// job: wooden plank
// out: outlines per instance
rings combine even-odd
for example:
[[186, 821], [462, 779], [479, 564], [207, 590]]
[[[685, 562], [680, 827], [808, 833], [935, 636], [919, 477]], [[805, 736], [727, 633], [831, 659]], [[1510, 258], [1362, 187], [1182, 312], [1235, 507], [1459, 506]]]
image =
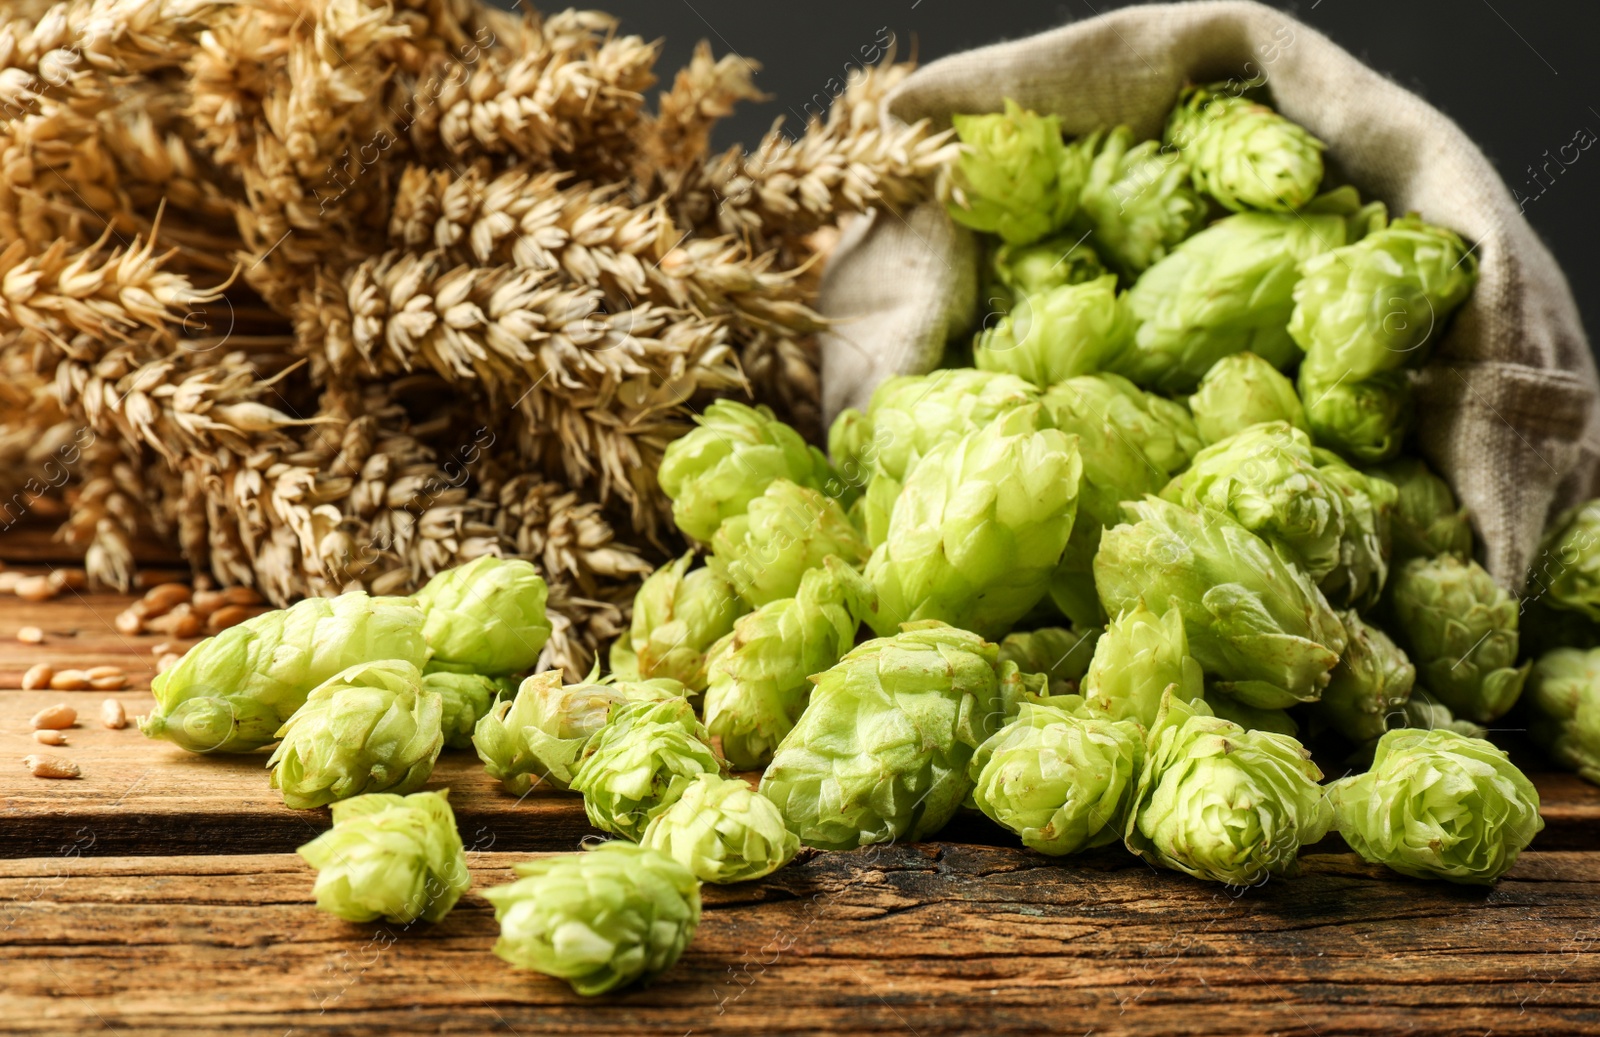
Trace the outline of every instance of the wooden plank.
[[[470, 893], [442, 924], [405, 926], [344, 924], [311, 908], [311, 873], [294, 855], [89, 859], [73, 856], [0, 863], [0, 1032], [204, 1033], [507, 1032], [518, 1034], [1023, 1034], [1503, 1034], [1600, 1033], [1600, 856], [1574, 853], [1531, 853], [1492, 891], [1421, 883], [1365, 866], [1349, 854], [1311, 856], [1302, 877], [1235, 894], [1110, 853], [1057, 861], [1021, 851], [946, 843], [812, 855], [758, 884], [705, 890], [705, 921], [682, 963], [654, 984], [600, 999], [583, 1000], [555, 980], [512, 969], [489, 953], [497, 931], [486, 901]], [[508, 880], [513, 854], [472, 854], [476, 888]]]

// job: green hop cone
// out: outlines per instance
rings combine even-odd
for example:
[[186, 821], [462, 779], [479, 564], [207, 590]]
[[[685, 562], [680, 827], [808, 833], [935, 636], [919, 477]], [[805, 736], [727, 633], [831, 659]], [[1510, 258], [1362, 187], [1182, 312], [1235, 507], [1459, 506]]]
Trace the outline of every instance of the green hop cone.
[[975, 804], [987, 817], [1020, 836], [1025, 847], [1053, 855], [1064, 855], [1117, 841], [1121, 837], [1144, 749], [1142, 728], [1135, 724], [1104, 719], [1086, 719], [1049, 706], [1023, 703], [1017, 718], [979, 745], [969, 765]]
[[709, 736], [685, 699], [629, 702], [614, 706], [604, 727], [589, 740], [569, 785], [572, 790], [582, 794], [590, 823], [604, 831], [637, 841], [654, 815], [672, 804], [699, 773], [723, 774], [724, 762], [709, 744]]
[[1592, 621], [1600, 622], [1600, 500], [1593, 500], [1568, 510], [1559, 516], [1546, 534], [1530, 577], [1528, 593], [1542, 604], [1552, 609], [1578, 613]]
[[332, 804], [333, 828], [298, 849], [300, 856], [319, 872], [313, 889], [319, 909], [354, 923], [380, 919], [406, 926], [419, 918], [436, 923], [442, 920], [471, 885], [465, 854], [446, 789], [405, 795], [372, 793]]
[[1574, 770], [1591, 783], [1600, 784], [1600, 650], [1564, 649], [1552, 650], [1540, 657], [1533, 667], [1528, 692], [1530, 735], [1549, 751], [1551, 759], [1559, 765]]
[[1365, 610], [1376, 604], [1388, 578], [1389, 566], [1391, 517], [1397, 505], [1398, 491], [1388, 482], [1365, 474], [1347, 465], [1332, 451], [1318, 448], [1313, 451], [1320, 476], [1343, 496], [1345, 512], [1338, 565], [1321, 579], [1319, 586], [1334, 605]]
[[722, 522], [744, 512], [750, 502], [763, 494], [773, 480], [781, 478], [818, 490], [843, 489], [822, 454], [764, 406], [754, 408], [729, 400], [718, 400], [695, 417], [697, 427], [671, 443], [664, 452], [658, 474], [661, 490], [673, 503], [673, 518], [683, 534], [708, 543]]
[[1334, 805], [1338, 831], [1360, 857], [1410, 876], [1471, 884], [1491, 884], [1504, 874], [1543, 826], [1537, 790], [1500, 749], [1485, 741], [1444, 730], [1423, 731], [1395, 730], [1380, 738], [1370, 771], [1334, 782], [1327, 792]]
[[1284, 421], [1302, 431], [1310, 432], [1304, 409], [1293, 383], [1265, 360], [1247, 350], [1222, 358], [1211, 367], [1188, 402], [1198, 433], [1207, 444], [1215, 444], [1258, 424]]
[[1394, 632], [1417, 667], [1419, 682], [1455, 714], [1485, 724], [1505, 714], [1518, 699], [1528, 673], [1528, 663], [1518, 669], [1518, 601], [1495, 583], [1491, 576], [1474, 562], [1443, 556], [1433, 559], [1413, 559], [1396, 573], [1389, 602]]
[[701, 914], [699, 883], [686, 867], [659, 851], [612, 840], [584, 853], [549, 856], [513, 866], [517, 881], [483, 890], [493, 907], [501, 930], [493, 952], [513, 965], [568, 981], [579, 995], [594, 996], [665, 971], [677, 961], [697, 930]]
[[1117, 720], [1132, 719], [1148, 730], [1154, 723], [1165, 692], [1170, 688], [1185, 702], [1202, 697], [1205, 689], [1200, 665], [1189, 654], [1182, 613], [1174, 608], [1159, 617], [1138, 601], [1111, 621], [1095, 646], [1095, 653], [1083, 682], [1083, 693], [1088, 706]]
[[1224, 512], [1197, 512], [1154, 498], [1126, 505], [1132, 523], [1106, 531], [1093, 567], [1105, 610], [1114, 616], [1145, 601], [1154, 612], [1176, 608], [1182, 614], [1190, 653], [1225, 692], [1245, 704], [1270, 710], [1317, 698], [1346, 643], [1345, 629], [1321, 593], [1296, 564]]
[[1001, 664], [1012, 663], [1022, 674], [1036, 674], [1045, 677], [1047, 690], [1052, 695], [1077, 694], [1078, 686], [1088, 669], [1102, 631], [1097, 627], [1084, 631], [1056, 627], [1009, 634], [1000, 642], [998, 658]]
[[793, 859], [799, 848], [799, 838], [787, 829], [776, 806], [742, 780], [701, 774], [692, 782], [674, 804], [654, 817], [645, 830], [639, 844], [671, 856], [702, 881], [724, 884], [757, 879], [773, 872]]
[[379, 660], [348, 667], [311, 692], [306, 702], [276, 733], [281, 741], [269, 759], [271, 787], [280, 789], [287, 807], [308, 809], [373, 792], [411, 793], [426, 783], [443, 745], [441, 696], [425, 691], [421, 672], [405, 660]]
[[1021, 244], [1037, 241], [1065, 225], [1074, 212], [1088, 172], [1088, 157], [1079, 149], [1066, 147], [1057, 117], [1034, 114], [1006, 98], [1003, 113], [952, 116], [952, 123], [963, 150], [950, 172], [948, 211], [956, 222], [972, 229], [995, 234], [1007, 242]]
[[769, 602], [794, 596], [805, 573], [822, 565], [825, 558], [836, 557], [853, 566], [863, 565], [871, 551], [837, 501], [814, 489], [775, 479], [762, 496], [751, 501], [747, 513], [727, 519], [712, 538], [713, 553], [707, 560], [708, 567], [722, 576], [752, 609]]
[[1069, 284], [1018, 298], [1010, 312], [974, 339], [974, 365], [981, 370], [1014, 374], [1042, 388], [1071, 377], [1103, 370], [1130, 344], [1135, 326], [1124, 294], [1117, 293], [1115, 276], [1109, 274], [1085, 283]]
[[1348, 636], [1347, 646], [1320, 699], [1310, 707], [1321, 722], [1352, 742], [1361, 743], [1380, 737], [1387, 729], [1404, 725], [1404, 706], [1410, 698], [1416, 677], [1416, 670], [1403, 651], [1381, 630], [1367, 623], [1352, 611], [1342, 616]]
[[1063, 286], [1092, 282], [1107, 273], [1095, 251], [1071, 234], [1023, 245], [1000, 244], [991, 255], [990, 270], [994, 279], [1014, 302], [1014, 298], [1044, 292]]
[[1135, 144], [1132, 129], [1120, 125], [1110, 131], [1091, 135], [1077, 145], [1092, 156], [1073, 228], [1091, 233], [1093, 242], [1113, 268], [1130, 282], [1205, 224], [1206, 207], [1190, 186], [1190, 168], [1185, 158], [1152, 140]]
[[967, 631], [935, 623], [919, 623], [894, 636], [866, 642], [816, 678], [810, 704], [778, 748], [762, 779], [761, 792], [773, 801], [804, 844], [825, 849], [846, 849], [865, 844], [925, 838], [945, 826], [971, 788], [967, 770], [974, 749], [989, 735], [986, 726], [1001, 716], [996, 646]]
[[533, 669], [552, 629], [546, 615], [547, 586], [532, 565], [525, 561], [483, 556], [468, 564], [438, 573], [414, 597], [426, 615], [424, 635], [436, 661], [470, 667], [475, 671], [492, 677]]
[[1215, 716], [1249, 730], [1257, 730], [1294, 737], [1298, 735], [1299, 725], [1287, 709], [1264, 709], [1244, 704], [1214, 688], [1207, 689], [1204, 701]]
[[861, 618], [867, 611], [875, 593], [864, 577], [838, 559], [828, 559], [824, 567], [807, 572], [795, 597], [771, 602], [737, 622], [733, 632], [711, 649], [704, 715], [708, 731], [720, 738], [724, 754], [737, 769], [752, 770], [764, 765], [805, 708], [811, 689], [810, 677], [833, 666], [854, 645]]
[[367, 596], [364, 592], [350, 592], [334, 598], [308, 598], [286, 609], [263, 613], [197, 644], [171, 669], [155, 677], [151, 686], [157, 709], [138, 723], [148, 737], [166, 739], [191, 752], [249, 752], [272, 744], [280, 727], [302, 706], [313, 689], [346, 668], [373, 658], [395, 658], [419, 668], [428, 661], [428, 647], [423, 636], [424, 615], [410, 599]]
[[500, 781], [507, 791], [520, 797], [541, 781], [561, 790], [568, 787], [589, 739], [603, 727], [616, 705], [632, 702], [659, 702], [685, 699], [686, 691], [679, 682], [665, 678], [642, 681], [607, 679], [564, 686], [561, 669], [534, 674], [523, 681], [513, 698], [498, 702], [478, 722], [471, 739], [490, 776]]
[[1411, 406], [1411, 383], [1405, 371], [1387, 372], [1362, 381], [1316, 379], [1301, 370], [1298, 386], [1314, 442], [1360, 463], [1374, 464], [1394, 458], [1401, 449], [1407, 430]]
[[1292, 737], [1259, 730], [1248, 730], [1212, 715], [1205, 702], [1187, 703], [1169, 694], [1147, 739], [1145, 760], [1124, 834], [1127, 848], [1150, 862], [1208, 880], [1241, 887], [1260, 884], [1270, 876], [1293, 875], [1300, 846], [1320, 841], [1330, 826], [1333, 814], [1320, 786], [1321, 771], [1309, 760], [1309, 753]]
[[474, 730], [479, 722], [494, 706], [501, 687], [492, 679], [478, 674], [467, 674], [444, 671], [430, 671], [423, 674], [423, 688], [426, 693], [439, 694], [441, 701], [441, 722], [445, 748], [458, 749], [472, 748]]
[[1447, 553], [1466, 559], [1472, 552], [1472, 532], [1466, 509], [1459, 508], [1449, 485], [1418, 459], [1400, 458], [1366, 472], [1369, 476], [1384, 480], [1396, 489], [1396, 500], [1391, 512], [1391, 562], [1397, 565], [1416, 557], [1430, 558]]
[[1186, 87], [1169, 117], [1164, 136], [1166, 144], [1179, 148], [1191, 167], [1193, 186], [1235, 212], [1250, 209], [1288, 212], [1310, 203], [1323, 179], [1322, 142], [1269, 107], [1245, 97], [1234, 82]]
[[732, 629], [736, 619], [749, 610], [727, 579], [709, 567], [688, 571], [694, 559], [691, 552], [660, 568], [644, 581], [635, 597], [630, 630], [615, 642], [611, 651], [612, 669], [622, 677], [638, 679], [668, 678], [680, 682], [692, 692], [704, 690], [707, 680], [707, 651]]
[[932, 449], [910, 472], [892, 512], [887, 539], [873, 551], [865, 572], [877, 591], [877, 608], [865, 618], [881, 637], [895, 632], [903, 622], [934, 618], [995, 638], [1001, 637], [1044, 596], [1073, 526], [1082, 466], [1076, 441], [1056, 430], [1033, 431], [1039, 420], [1036, 406], [1010, 411], [982, 430]]
[[1398, 717], [1391, 717], [1390, 729], [1437, 730], [1447, 730], [1472, 738], [1487, 739], [1487, 728], [1456, 716], [1425, 689], [1414, 687], [1412, 695], [1402, 706]]

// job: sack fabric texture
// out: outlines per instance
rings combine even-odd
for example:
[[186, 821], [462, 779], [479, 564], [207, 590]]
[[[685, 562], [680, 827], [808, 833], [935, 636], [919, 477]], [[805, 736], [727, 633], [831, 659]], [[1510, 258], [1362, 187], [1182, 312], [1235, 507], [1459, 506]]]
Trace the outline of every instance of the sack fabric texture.
[[[1007, 97], [1035, 111], [1057, 115], [1069, 136], [1124, 122], [1141, 138], [1157, 138], [1182, 85], [1238, 77], [1263, 79], [1274, 106], [1328, 144], [1329, 182], [1347, 181], [1397, 215], [1410, 211], [1456, 231], [1476, 246], [1481, 279], [1416, 381], [1414, 435], [1424, 457], [1443, 473], [1472, 513], [1485, 567], [1508, 588], [1520, 589], [1551, 511], [1595, 495], [1600, 468], [1600, 385], [1569, 285], [1485, 156], [1455, 123], [1415, 95], [1374, 71], [1310, 27], [1270, 7], [1242, 0], [1137, 6], [936, 61], [910, 75], [885, 101], [889, 118], [949, 127], [951, 114], [999, 111]], [[878, 212], [845, 232], [824, 276], [821, 309], [834, 324], [822, 343], [824, 405], [829, 420], [846, 406], [864, 407], [874, 387], [891, 374], [927, 372], [937, 364], [948, 338], [971, 334], [976, 323], [979, 250], [974, 235], [952, 222], [936, 201], [902, 212]]]

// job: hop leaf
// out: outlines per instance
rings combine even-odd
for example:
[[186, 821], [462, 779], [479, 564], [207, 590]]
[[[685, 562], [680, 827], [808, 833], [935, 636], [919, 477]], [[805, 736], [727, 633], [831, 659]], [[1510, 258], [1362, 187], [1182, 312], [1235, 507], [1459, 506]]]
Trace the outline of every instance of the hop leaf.
[[318, 873], [314, 888], [318, 908], [350, 922], [370, 922], [380, 918], [405, 926], [419, 918], [435, 923], [442, 920], [471, 885], [466, 858], [446, 790], [408, 794], [372, 793], [332, 804], [333, 827], [297, 851]]
[[441, 720], [445, 747], [455, 749], [471, 748], [475, 727], [494, 705], [500, 689], [493, 679], [477, 674], [467, 674], [444, 671], [428, 671], [422, 677], [424, 692], [440, 695], [442, 709]]
[[1309, 432], [1305, 411], [1293, 383], [1261, 357], [1247, 351], [1221, 358], [1211, 367], [1188, 402], [1198, 433], [1207, 444], [1215, 444], [1255, 425], [1270, 422], [1286, 422], [1299, 430]]
[[1423, 731], [1391, 731], [1380, 738], [1371, 770], [1333, 783], [1328, 791], [1335, 808], [1338, 830], [1353, 850], [1370, 862], [1383, 864], [1405, 875], [1474, 884], [1491, 884], [1504, 874], [1543, 826], [1537, 790], [1503, 753], [1489, 742], [1445, 730]]
[[1190, 171], [1186, 158], [1152, 140], [1135, 144], [1132, 129], [1119, 125], [1107, 133], [1094, 133], [1076, 145], [1092, 156], [1074, 227], [1092, 233], [1094, 243], [1117, 272], [1130, 281], [1169, 253], [1172, 248], [1204, 226], [1206, 206], [1189, 185]]
[[197, 644], [171, 669], [155, 677], [151, 686], [158, 707], [139, 724], [148, 737], [164, 738], [192, 752], [249, 752], [273, 743], [281, 726], [303, 705], [312, 690], [346, 668], [376, 658], [395, 658], [420, 668], [429, 658], [423, 635], [424, 615], [410, 599], [369, 597], [363, 592], [350, 592], [334, 598], [308, 598], [286, 609], [264, 613]]
[[1404, 726], [1403, 707], [1410, 698], [1416, 677], [1416, 670], [1403, 651], [1381, 630], [1367, 623], [1352, 611], [1341, 616], [1348, 635], [1347, 645], [1320, 700], [1311, 707], [1321, 721], [1349, 740], [1360, 743], [1381, 737], [1390, 727]]
[[1194, 186], [1235, 212], [1247, 209], [1286, 211], [1297, 210], [1312, 200], [1323, 178], [1322, 143], [1305, 130], [1268, 107], [1238, 94], [1231, 83], [1186, 87], [1169, 117], [1164, 138], [1167, 144], [1179, 148], [1191, 167]]
[[676, 561], [660, 568], [644, 581], [635, 597], [630, 631], [613, 645], [611, 655], [612, 669], [620, 676], [638, 679], [668, 678], [679, 682], [692, 691], [704, 690], [707, 681], [706, 654], [713, 644], [732, 630], [735, 620], [748, 609], [725, 577], [709, 567], [688, 571], [694, 555], [689, 551]]
[[1600, 784], [1600, 650], [1555, 649], [1541, 656], [1533, 667], [1528, 692], [1530, 711], [1530, 735], [1548, 750], [1553, 761], [1577, 772], [1590, 782]]
[[1415, 557], [1435, 557], [1446, 553], [1467, 559], [1472, 553], [1472, 533], [1466, 509], [1459, 507], [1447, 483], [1418, 459], [1400, 458], [1367, 472], [1369, 476], [1384, 480], [1396, 488], [1396, 500], [1391, 512], [1391, 562], [1397, 565]]
[[1531, 576], [1529, 593], [1545, 605], [1557, 610], [1578, 613], [1593, 621], [1600, 622], [1600, 499], [1584, 503], [1561, 514], [1552, 525], [1542, 543], [1536, 572]]
[[501, 930], [493, 952], [513, 965], [567, 980], [578, 994], [593, 996], [665, 971], [676, 962], [694, 935], [702, 913], [698, 881], [684, 866], [659, 851], [612, 840], [584, 853], [548, 857], [513, 866], [518, 880], [483, 891], [493, 906]]
[[1158, 617], [1139, 600], [1110, 623], [1097, 644], [1083, 685], [1086, 704], [1116, 720], [1132, 719], [1148, 730], [1154, 723], [1164, 695], [1169, 688], [1184, 702], [1203, 697], [1204, 685], [1200, 664], [1189, 655], [1182, 614], [1175, 608]]
[[311, 692], [306, 702], [276, 733], [281, 741], [269, 759], [272, 787], [280, 789], [287, 807], [306, 810], [369, 792], [410, 793], [426, 782], [443, 745], [442, 704], [439, 694], [425, 692], [421, 672], [405, 660], [379, 660], [348, 667]]
[[1515, 667], [1518, 654], [1518, 603], [1475, 563], [1443, 555], [1435, 559], [1413, 559], [1397, 572], [1390, 601], [1395, 631], [1417, 667], [1420, 682], [1455, 713], [1483, 724], [1506, 713], [1519, 697], [1530, 666]]
[[532, 669], [552, 630], [546, 615], [547, 585], [529, 562], [484, 556], [466, 565], [447, 570], [433, 577], [414, 597], [425, 614], [424, 635], [436, 661], [467, 667], [491, 677]]
[[657, 702], [639, 701], [615, 705], [604, 727], [590, 739], [569, 786], [583, 795], [588, 820], [597, 828], [637, 841], [650, 820], [676, 800], [699, 773], [722, 774], [725, 764], [708, 743], [709, 737], [686, 700], [674, 699]]
[[1036, 241], [1065, 225], [1074, 212], [1087, 175], [1087, 157], [1082, 150], [1065, 146], [1057, 117], [1036, 115], [1006, 98], [1003, 114], [953, 115], [952, 123], [963, 147], [951, 174], [949, 213], [955, 221], [976, 230], [997, 234], [1005, 241], [1020, 244]]
[[762, 496], [752, 500], [746, 513], [727, 519], [712, 538], [713, 553], [706, 564], [732, 586], [744, 602], [753, 608], [796, 594], [804, 574], [821, 566], [826, 558], [836, 557], [853, 566], [861, 566], [871, 551], [836, 500], [818, 491], [781, 479], [773, 481]]
[[787, 829], [776, 806], [742, 780], [702, 774], [693, 781], [674, 804], [654, 817], [645, 830], [640, 845], [658, 850], [676, 860], [704, 882], [729, 883], [751, 880], [768, 875], [793, 859], [799, 848], [799, 838]]
[[980, 333], [974, 341], [974, 363], [977, 369], [1015, 374], [1042, 388], [1071, 377], [1106, 369], [1131, 341], [1135, 326], [1125, 297], [1116, 291], [1116, 278], [1109, 274], [1081, 284], [1068, 284], [1018, 298], [1010, 312], [990, 328]]

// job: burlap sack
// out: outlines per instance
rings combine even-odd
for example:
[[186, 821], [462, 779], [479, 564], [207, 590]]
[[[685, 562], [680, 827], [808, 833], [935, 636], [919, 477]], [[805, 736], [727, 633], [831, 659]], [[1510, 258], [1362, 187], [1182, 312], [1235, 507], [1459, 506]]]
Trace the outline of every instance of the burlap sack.
[[[1141, 136], [1156, 137], [1183, 83], [1264, 74], [1275, 106], [1328, 143], [1329, 167], [1398, 214], [1413, 210], [1477, 243], [1481, 280], [1419, 379], [1417, 437], [1424, 456], [1445, 474], [1473, 515], [1484, 565], [1507, 587], [1520, 588], [1550, 510], [1594, 495], [1600, 456], [1600, 385], [1567, 281], [1482, 153], [1452, 121], [1411, 93], [1370, 69], [1315, 30], [1265, 5], [1239, 0], [1138, 6], [934, 62], [911, 75], [887, 100], [891, 116], [948, 126], [950, 113], [996, 111], [1008, 96], [1026, 107], [1058, 115], [1069, 135], [1126, 122]], [[976, 241], [932, 203], [903, 214], [881, 213], [845, 234], [823, 280], [822, 309], [837, 325], [823, 341], [823, 399], [829, 419], [845, 406], [861, 406], [883, 377], [931, 369], [949, 336], [971, 333], [977, 285]]]

